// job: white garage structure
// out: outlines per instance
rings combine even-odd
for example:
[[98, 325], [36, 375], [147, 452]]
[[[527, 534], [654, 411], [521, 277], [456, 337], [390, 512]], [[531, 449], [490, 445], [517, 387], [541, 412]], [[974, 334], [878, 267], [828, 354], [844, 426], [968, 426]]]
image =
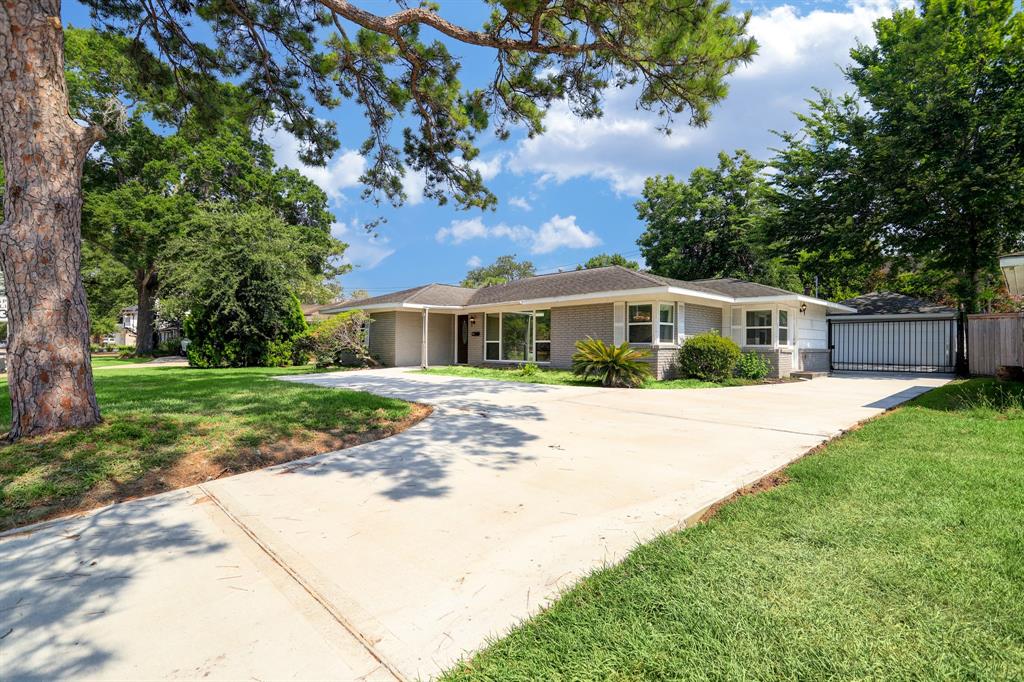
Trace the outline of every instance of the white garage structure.
[[875, 292], [842, 302], [857, 310], [855, 314], [832, 314], [828, 316], [832, 371], [918, 372], [923, 373], [951, 373], [956, 370], [959, 329], [957, 309], [929, 303], [907, 296], [890, 292]]

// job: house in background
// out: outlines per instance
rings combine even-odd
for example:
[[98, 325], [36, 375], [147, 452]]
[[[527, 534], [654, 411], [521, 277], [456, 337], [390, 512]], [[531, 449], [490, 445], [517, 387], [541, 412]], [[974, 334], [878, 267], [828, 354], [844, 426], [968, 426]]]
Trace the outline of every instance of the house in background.
[[712, 330], [732, 339], [746, 351], [761, 353], [770, 363], [774, 377], [784, 377], [795, 371], [827, 371], [829, 367], [827, 311], [856, 313], [852, 307], [785, 290], [735, 279], [677, 280], [615, 266], [536, 276], [479, 289], [434, 284], [325, 307], [327, 315], [360, 308], [372, 316], [368, 337], [369, 350], [386, 366], [449, 365], [509, 366], [530, 362], [553, 368], [570, 368], [577, 341], [589, 337], [617, 344], [628, 341], [634, 347], [649, 349], [653, 375], [660, 379], [675, 376], [677, 351], [687, 337]]
[[[110, 344], [128, 346], [136, 346], [139, 314], [137, 305], [123, 307], [120, 313], [118, 326], [115, 332], [104, 336], [103, 342]], [[163, 344], [176, 339], [180, 339], [182, 335], [180, 322], [173, 320], [168, 320], [160, 317], [158, 312], [155, 327], [155, 344]]]

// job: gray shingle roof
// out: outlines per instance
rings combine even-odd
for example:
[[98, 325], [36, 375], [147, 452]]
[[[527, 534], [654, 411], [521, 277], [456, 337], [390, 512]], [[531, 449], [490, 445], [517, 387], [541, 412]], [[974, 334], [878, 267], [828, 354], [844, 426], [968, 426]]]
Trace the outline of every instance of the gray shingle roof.
[[861, 296], [842, 301], [843, 304], [857, 309], [857, 314], [867, 315], [872, 314], [952, 314], [956, 312], [955, 308], [926, 302], [906, 295], [892, 292], [872, 292]]
[[618, 266], [578, 270], [543, 275], [517, 280], [503, 284], [484, 287], [476, 291], [470, 301], [470, 305], [490, 304], [556, 297], [588, 294], [606, 291], [618, 291], [659, 287], [664, 286], [663, 282], [652, 276]]
[[669, 278], [616, 266], [578, 270], [536, 276], [476, 289], [440, 284], [431, 284], [342, 304], [339, 308], [352, 308], [372, 305], [409, 303], [429, 305], [480, 305], [499, 304], [538, 299], [672, 286], [708, 294], [729, 297], [744, 297], [790, 295], [794, 292], [731, 278], [688, 281]]

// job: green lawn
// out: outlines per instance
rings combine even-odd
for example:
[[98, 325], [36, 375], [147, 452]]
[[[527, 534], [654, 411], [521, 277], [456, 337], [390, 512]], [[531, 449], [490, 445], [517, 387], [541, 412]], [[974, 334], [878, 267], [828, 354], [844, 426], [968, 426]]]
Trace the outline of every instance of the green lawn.
[[[525, 373], [521, 369], [511, 368], [507, 369], [466, 366], [442, 366], [412, 371], [429, 374], [530, 383], [576, 386], [600, 386], [596, 381], [583, 380], [566, 370], [548, 369], [539, 369], [531, 373]], [[724, 382], [711, 382], [694, 379], [680, 379], [659, 381], [650, 379], [641, 387], [648, 389], [669, 389], [702, 388], [751, 385], [760, 382], [734, 378]]]
[[785, 470], [790, 482], [770, 491], [741, 498], [723, 507], [715, 517], [691, 529], [666, 535], [635, 550], [622, 564], [596, 573], [565, 594], [557, 603], [446, 676], [447, 680], [951, 679], [1024, 679], [1024, 386], [976, 380], [933, 391], [910, 405], [868, 423]]
[[91, 362], [93, 369], [130, 364], [138, 364], [148, 362], [153, 358], [144, 357], [134, 358], [136, 357], [120, 358], [116, 356], [91, 356]]
[[[382, 398], [359, 392], [274, 381], [272, 375], [312, 371], [312, 368], [195, 370], [184, 368], [155, 367], [96, 373], [95, 386], [105, 423], [93, 428], [22, 441], [0, 447], [0, 530], [66, 512], [203, 481], [210, 477], [229, 474], [361, 442], [399, 430], [422, 411], [403, 401]], [[5, 382], [1, 382], [0, 423], [9, 424], [10, 408]]]

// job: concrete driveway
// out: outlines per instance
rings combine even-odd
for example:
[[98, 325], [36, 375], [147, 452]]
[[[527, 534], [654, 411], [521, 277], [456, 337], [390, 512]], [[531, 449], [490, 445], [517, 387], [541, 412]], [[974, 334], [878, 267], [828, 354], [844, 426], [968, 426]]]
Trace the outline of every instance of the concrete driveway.
[[415, 374], [393, 369], [286, 378], [432, 403], [436, 412], [421, 424], [393, 438], [106, 509], [0, 539], [0, 637], [0, 677], [6, 679], [90, 678], [329, 679], [430, 677], [536, 611], [584, 574], [621, 558], [639, 542], [680, 525], [731, 492], [784, 465], [846, 428], [948, 380], [941, 377], [846, 376], [796, 383], [712, 390], [636, 391], [515, 384]]

